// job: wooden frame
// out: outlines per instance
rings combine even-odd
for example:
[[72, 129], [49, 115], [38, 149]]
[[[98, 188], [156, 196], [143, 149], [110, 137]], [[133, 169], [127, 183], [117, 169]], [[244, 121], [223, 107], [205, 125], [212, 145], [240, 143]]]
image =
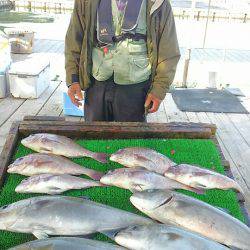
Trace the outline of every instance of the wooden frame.
[[[4, 184], [7, 168], [11, 161], [16, 148], [17, 142], [22, 138], [31, 134], [43, 132], [61, 134], [73, 138], [98, 139], [118, 139], [141, 138], [158, 138], [175, 139], [179, 138], [192, 139], [212, 139], [219, 150], [223, 166], [225, 167], [227, 176], [232, 178], [233, 176], [230, 169], [230, 164], [225, 158], [220, 147], [215, 135], [216, 133], [216, 127], [214, 124], [196, 123], [168, 123], [164, 124], [154, 123], [115, 123], [97, 122], [93, 123], [77, 122], [68, 122], [64, 120], [64, 118], [59, 117], [30, 116], [26, 117], [25, 116], [23, 121], [13, 123], [0, 157], [0, 187]], [[238, 194], [238, 199], [243, 213], [246, 218], [248, 226], [250, 224], [249, 217], [247, 211], [244, 206], [244, 199], [242, 195]]]

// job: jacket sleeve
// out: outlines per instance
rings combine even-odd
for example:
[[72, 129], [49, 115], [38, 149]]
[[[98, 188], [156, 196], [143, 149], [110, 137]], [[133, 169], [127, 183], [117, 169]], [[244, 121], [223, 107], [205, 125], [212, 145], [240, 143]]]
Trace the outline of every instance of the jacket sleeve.
[[[172, 10], [170, 3], [166, 0], [167, 7], [166, 15], [163, 14], [160, 22], [162, 27], [160, 30], [158, 46], [158, 60], [155, 77], [154, 77], [150, 93], [154, 94], [157, 97], [162, 100], [164, 99], [167, 92], [174, 79], [177, 65], [180, 58], [180, 54], [174, 18]], [[165, 18], [162, 17], [165, 16]]]
[[75, 82], [79, 82], [79, 64], [81, 52], [85, 26], [84, 17], [84, 13], [82, 13], [81, 2], [81, 0], [75, 0], [74, 8], [66, 35], [65, 42], [65, 60], [66, 80], [66, 84], [69, 85]]

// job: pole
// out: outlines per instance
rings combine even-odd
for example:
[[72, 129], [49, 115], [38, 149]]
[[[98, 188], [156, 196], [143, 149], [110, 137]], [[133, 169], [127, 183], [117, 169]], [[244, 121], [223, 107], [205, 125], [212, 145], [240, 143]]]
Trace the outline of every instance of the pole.
[[[185, 58], [183, 74], [182, 83], [182, 88], [187, 88], [187, 84], [188, 74], [189, 67], [191, 55], [191, 49], [193, 45], [192, 42], [192, 35], [190, 31], [189, 35], [188, 44], [186, 45]], [[196, 4], [197, 0], [192, 0], [192, 4], [191, 7], [189, 23], [189, 24], [191, 28], [194, 24], [195, 20], [195, 16]]]
[[211, 0], [209, 0], [209, 4], [208, 9], [206, 22], [205, 31], [203, 42], [203, 50], [205, 48], [207, 33], [208, 25], [210, 12], [211, 6]]

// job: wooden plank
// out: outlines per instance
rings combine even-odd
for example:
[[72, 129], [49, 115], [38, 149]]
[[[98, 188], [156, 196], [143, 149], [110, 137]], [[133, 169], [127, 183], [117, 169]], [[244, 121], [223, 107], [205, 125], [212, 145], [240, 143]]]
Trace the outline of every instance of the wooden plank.
[[217, 120], [217, 124], [218, 128], [220, 128], [219, 132], [220, 136], [223, 141], [225, 146], [227, 147], [229, 151], [231, 156], [236, 164], [236, 166], [241, 174], [242, 177], [248, 188], [250, 188], [250, 181], [248, 177], [250, 174], [249, 164], [250, 160], [250, 148], [232, 124], [226, 115], [220, 114], [211, 114], [210, 112], [209, 117], [213, 117]]
[[177, 107], [173, 99], [171, 94], [168, 93], [166, 96], [165, 100], [164, 98], [163, 104], [165, 109], [166, 115], [167, 113], [167, 118], [169, 122], [187, 122], [188, 120], [187, 116], [186, 116], [185, 112], [180, 111]]
[[26, 116], [22, 119], [25, 121], [65, 121], [65, 118], [63, 117], [47, 116]]
[[190, 122], [199, 122], [199, 120], [195, 112], [185, 112], [187, 117]]
[[62, 116], [64, 117], [66, 121], [79, 122], [80, 122], [82, 118], [81, 117], [73, 116]]
[[194, 124], [190, 126], [190, 124], [182, 123], [159, 124], [133, 123], [110, 123], [102, 122], [90, 123], [86, 123], [59, 122], [61, 121], [52, 122], [30, 121], [32, 122], [23, 121], [20, 125], [20, 131], [23, 135], [27, 136], [31, 133], [47, 132], [59, 134], [63, 134], [74, 137], [84, 136], [86, 138], [131, 138], [199, 138], [210, 138], [212, 135], [211, 129], [202, 125]]
[[[19, 108], [17, 111], [12, 114], [9, 118], [0, 128], [0, 135], [1, 141], [0, 143], [4, 144], [4, 142], [12, 123], [16, 121], [22, 120], [24, 116], [29, 115], [37, 115], [37, 114], [41, 109], [43, 107], [47, 100], [53, 93], [57, 87], [59, 83], [55, 82], [51, 82], [49, 86], [45, 92], [37, 99], [29, 99], [25, 100], [23, 104]], [[0, 146], [4, 146], [2, 145], [0, 145]]]
[[6, 97], [0, 104], [0, 127], [4, 124], [13, 113], [25, 102], [25, 99], [15, 99], [11, 97]]
[[16, 123], [13, 123], [8, 134], [7, 139], [0, 156], [0, 186], [2, 186], [4, 182], [5, 174], [6, 176], [7, 167], [10, 163], [11, 158], [13, 155], [16, 145], [18, 138], [18, 132], [19, 122], [14, 122]]
[[38, 115], [41, 116], [59, 116], [62, 110], [62, 101], [63, 85], [65, 84], [61, 83], [57, 86], [57, 87], [53, 93], [47, 101], [39, 112]]
[[159, 109], [155, 114], [157, 118], [157, 122], [160, 123], [167, 123], [168, 121], [168, 120], [165, 110], [164, 101], [163, 101], [160, 106]]
[[154, 114], [148, 114], [146, 120], [147, 118], [147, 122], [150, 123], [158, 123], [158, 115], [157, 117], [156, 113], [152, 113]]
[[244, 114], [227, 114], [228, 117], [233, 124], [233, 125], [237, 130], [242, 137], [248, 145], [249, 147], [250, 145], [250, 120], [248, 116]]

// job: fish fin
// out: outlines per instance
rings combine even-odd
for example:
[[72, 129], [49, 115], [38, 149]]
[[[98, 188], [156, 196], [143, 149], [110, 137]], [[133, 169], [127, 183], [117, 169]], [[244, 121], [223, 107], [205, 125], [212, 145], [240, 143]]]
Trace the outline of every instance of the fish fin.
[[93, 171], [93, 172], [88, 174], [88, 176], [94, 180], [95, 180], [99, 181], [105, 174], [105, 173], [97, 171]]
[[136, 154], [135, 155], [136, 159], [140, 162], [144, 163], [146, 166], [146, 163], [150, 162], [153, 163], [154, 163], [154, 162], [147, 158], [143, 156]]
[[145, 190], [146, 189], [144, 189], [142, 184], [134, 184], [129, 190], [133, 193], [137, 192], [141, 192]]
[[47, 148], [43, 147], [40, 147], [39, 150], [40, 153], [52, 153], [52, 149]]
[[197, 182], [195, 182], [194, 181], [193, 186], [195, 186], [195, 188], [200, 189], [207, 189], [207, 186]]
[[95, 153], [93, 158], [98, 161], [102, 163], [107, 163], [108, 162], [107, 159], [108, 155], [104, 153]]
[[62, 189], [57, 187], [53, 187], [52, 189], [51, 187], [48, 193], [48, 194], [53, 195], [59, 194], [64, 192], [65, 191], [67, 190], [62, 190]]
[[119, 233], [120, 230], [116, 229], [117, 230], [110, 230], [100, 231], [98, 232], [106, 236], [112, 240], [115, 240], [115, 236]]
[[46, 232], [38, 231], [34, 231], [33, 234], [37, 239], [44, 239], [49, 238], [48, 234], [44, 233]]

